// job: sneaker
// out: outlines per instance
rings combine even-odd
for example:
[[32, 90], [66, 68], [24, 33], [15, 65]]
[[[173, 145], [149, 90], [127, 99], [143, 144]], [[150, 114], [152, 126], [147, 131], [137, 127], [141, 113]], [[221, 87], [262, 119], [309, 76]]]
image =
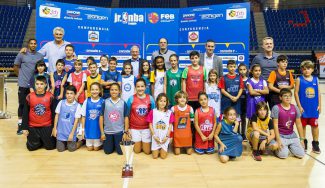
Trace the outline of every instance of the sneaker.
[[320, 148], [319, 147], [319, 142], [317, 141], [312, 141], [312, 151], [317, 154], [320, 154], [321, 152]]
[[254, 159], [254, 160], [258, 161], [262, 161], [262, 158], [258, 150], [253, 150], [252, 155], [252, 156]]
[[308, 143], [307, 139], [304, 139], [304, 147], [305, 153], [307, 151], [308, 147]]
[[205, 151], [207, 154], [211, 154], [214, 153], [214, 148], [212, 147], [210, 148], [209, 148]]
[[241, 135], [243, 140], [243, 142], [248, 142], [248, 140], [246, 136], [247, 135]]
[[22, 135], [23, 134], [22, 125], [21, 123], [18, 123], [17, 135]]
[[235, 161], [236, 159], [236, 157], [234, 156], [229, 156], [229, 160], [231, 161]]
[[204, 149], [200, 149], [196, 148], [194, 149], [196, 153], [200, 154], [204, 154]]

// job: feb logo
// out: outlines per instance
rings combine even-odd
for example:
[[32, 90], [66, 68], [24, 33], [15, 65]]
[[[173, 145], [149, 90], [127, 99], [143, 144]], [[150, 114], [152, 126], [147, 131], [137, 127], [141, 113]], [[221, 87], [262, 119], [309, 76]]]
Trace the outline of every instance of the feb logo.
[[139, 116], [143, 116], [147, 115], [148, 111], [147, 106], [145, 105], [139, 105], [138, 107], [137, 105], [136, 112]]
[[159, 21], [159, 15], [155, 12], [150, 13], [148, 15], [148, 19], [150, 23], [155, 24]]
[[46, 111], [46, 107], [42, 104], [38, 104], [34, 107], [34, 111], [36, 115], [40, 116], [44, 115]]
[[109, 113], [108, 116], [109, 120], [112, 122], [116, 122], [120, 119], [120, 115], [117, 111], [113, 111]]

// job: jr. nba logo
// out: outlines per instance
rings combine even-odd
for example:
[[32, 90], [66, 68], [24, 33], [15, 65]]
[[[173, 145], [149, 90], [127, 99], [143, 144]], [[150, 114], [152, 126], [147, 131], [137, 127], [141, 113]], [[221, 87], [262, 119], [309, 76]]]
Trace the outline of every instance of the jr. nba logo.
[[127, 12], [123, 12], [122, 15], [122, 22], [123, 24], [127, 24], [128, 22], [128, 13]]

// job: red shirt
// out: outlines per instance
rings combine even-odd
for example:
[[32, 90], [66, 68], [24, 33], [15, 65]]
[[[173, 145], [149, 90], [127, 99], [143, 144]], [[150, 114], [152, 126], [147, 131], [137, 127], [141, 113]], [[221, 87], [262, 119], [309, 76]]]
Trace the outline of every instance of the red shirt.
[[52, 118], [51, 103], [52, 105], [53, 95], [49, 92], [47, 92], [43, 95], [39, 96], [38, 97], [34, 91], [33, 93], [31, 93], [26, 97], [27, 103], [30, 107], [29, 114], [29, 126], [32, 127], [44, 127], [51, 126], [52, 124]]
[[199, 92], [204, 90], [204, 70], [202, 66], [198, 67], [200, 68], [196, 70], [193, 69], [191, 65], [189, 66], [188, 67], [188, 72], [186, 82], [186, 92], [188, 93], [188, 97], [189, 101], [198, 101], [198, 94]]

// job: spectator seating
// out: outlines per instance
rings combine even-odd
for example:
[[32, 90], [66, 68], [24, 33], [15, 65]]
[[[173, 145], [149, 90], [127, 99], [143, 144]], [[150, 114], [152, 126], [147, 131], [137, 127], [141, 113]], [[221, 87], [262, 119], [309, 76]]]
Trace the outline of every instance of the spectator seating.
[[179, 0], [153, 0], [155, 1], [149, 0], [120, 0], [120, 2], [119, 7], [122, 8], [179, 8]]
[[12, 68], [14, 64], [14, 61], [18, 53], [19, 52], [0, 52], [0, 68], [9, 69], [7, 68]]
[[308, 8], [304, 9], [298, 9], [276, 10], [268, 10], [263, 12], [264, 14], [267, 31], [269, 36], [273, 37], [275, 45], [275, 50], [325, 50], [325, 26], [324, 22], [325, 12], [325, 8]]
[[78, 4], [80, 4], [90, 6], [107, 7], [111, 7], [111, 4], [112, 0], [50, 0], [53, 1], [65, 3]]
[[253, 12], [251, 12], [250, 17], [251, 15], [250, 24], [250, 48], [251, 52], [253, 50], [258, 50], [258, 44], [256, 30], [254, 16]]
[[28, 24], [28, 23], [32, 10], [27, 7], [4, 6], [3, 6], [0, 6], [0, 48], [20, 48], [22, 45]]
[[248, 2], [244, 0], [187, 0], [188, 4], [188, 7], [197, 6], [211, 5], [216, 4], [222, 4], [233, 3], [237, 3]]

